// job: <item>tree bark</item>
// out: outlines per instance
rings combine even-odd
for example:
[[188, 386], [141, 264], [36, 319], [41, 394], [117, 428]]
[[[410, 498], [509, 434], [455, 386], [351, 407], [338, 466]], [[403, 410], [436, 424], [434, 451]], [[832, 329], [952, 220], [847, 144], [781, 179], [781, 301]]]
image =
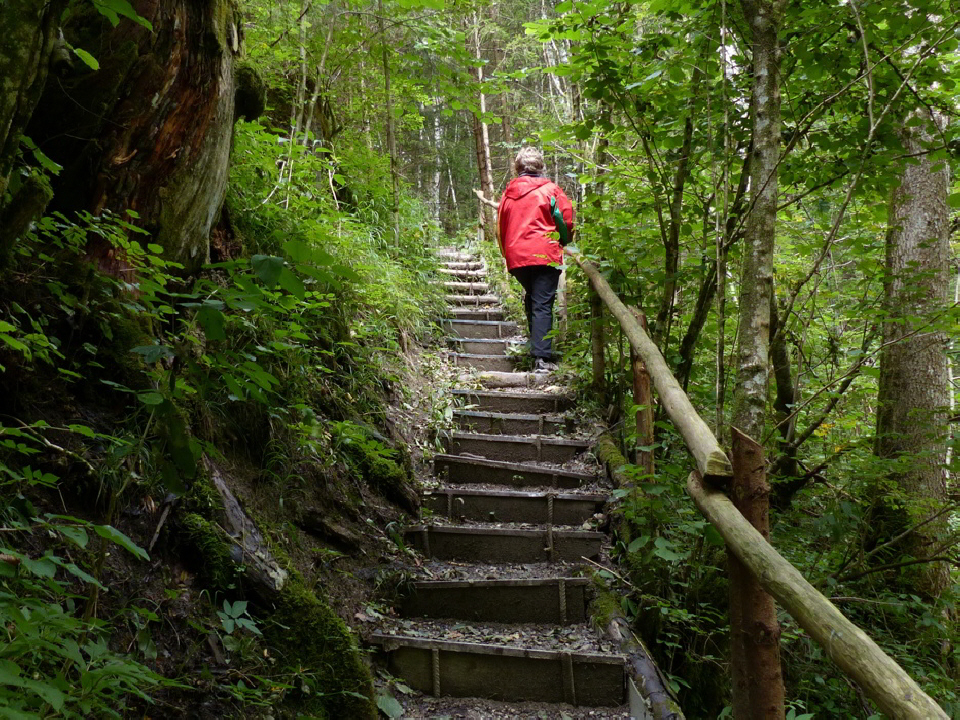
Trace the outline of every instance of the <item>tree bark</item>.
[[[650, 375], [642, 358], [631, 345], [631, 360], [633, 391], [633, 404], [639, 408], [636, 414], [636, 429], [638, 449], [636, 451], [635, 463], [642, 468], [645, 475], [652, 477], [655, 471], [654, 454], [653, 449], [641, 449], [648, 448], [654, 444], [654, 431], [653, 400]], [[635, 308], [631, 308], [636, 319], [646, 331], [647, 324], [645, 315]]]
[[[743, 686], [735, 688], [734, 697], [740, 704], [734, 704], [734, 716], [753, 720], [778, 720], [784, 718], [784, 688], [779, 655], [780, 630], [773, 598], [763, 590], [758, 580], [740, 560], [732, 550], [728, 549], [731, 598], [731, 643], [742, 662], [743, 673], [737, 675]], [[769, 541], [769, 486], [766, 480], [763, 447], [733, 427], [732, 432], [733, 449], [732, 456], [734, 475], [731, 490], [734, 504], [744, 517], [765, 539]]]
[[687, 490], [697, 507], [718, 531], [726, 543], [763, 586], [818, 644], [841, 671], [862, 687], [865, 694], [889, 717], [916, 720], [946, 720], [948, 716], [893, 659], [884, 653], [870, 637], [848, 619], [825, 597], [806, 581], [796, 568], [780, 555], [742, 515], [724, 493], [707, 486], [695, 472], [687, 479]]
[[[479, 115], [473, 115], [474, 131], [478, 169], [482, 190], [487, 199], [495, 196], [492, 179], [492, 163], [491, 159], [488, 129], [482, 117], [486, 112], [486, 101], [485, 94], [480, 85], [483, 81], [483, 67], [479, 63], [475, 69], [475, 79], [478, 84], [479, 100]], [[480, 218], [486, 240], [494, 240], [497, 235], [497, 222], [494, 212], [481, 204], [480, 211]], [[472, 51], [478, 63], [482, 62], [482, 55], [479, 13], [474, 13], [473, 45]]]
[[[130, 209], [139, 213], [139, 224], [153, 234], [152, 242], [164, 247], [166, 257], [184, 264], [186, 273], [196, 270], [209, 256], [209, 233], [217, 219], [225, 196], [235, 108], [245, 88], [235, 82], [234, 71], [242, 46], [242, 19], [232, 0], [212, 0], [202, 3], [185, 0], [134, 0], [133, 9], [152, 23], [153, 31], [124, 19], [115, 29], [91, 6], [78, 11], [64, 30], [69, 42], [94, 54], [101, 67], [95, 73], [78, 63], [75, 75], [48, 85], [27, 132], [64, 169], [55, 183], [55, 209], [123, 213]], [[245, 82], [256, 82], [256, 73], [248, 73]]]
[[397, 154], [395, 121], [393, 107], [389, 61], [384, 20], [384, 12], [382, 0], [378, 0], [378, 9], [377, 22], [381, 41], [382, 57], [382, 67], [384, 79], [387, 139], [392, 186], [392, 204], [391, 211], [393, 223], [394, 245], [398, 246], [400, 241], [399, 194], [399, 166]]
[[605, 344], [604, 333], [603, 303], [599, 295], [592, 289], [590, 290], [591, 342], [592, 389], [600, 399], [601, 404], [605, 404], [606, 392]]
[[[767, 398], [770, 319], [777, 209], [780, 132], [779, 57], [778, 36], [785, 0], [741, 0], [744, 16], [752, 31], [753, 83], [751, 102], [752, 148], [750, 167], [752, 210], [746, 221], [740, 297], [738, 363], [733, 403], [732, 424], [744, 434], [754, 438], [763, 437]], [[747, 579], [731, 577], [731, 630], [732, 642], [731, 665], [734, 718], [747, 720], [753, 710], [751, 699], [748, 661], [743, 648], [741, 619], [748, 609], [743, 607], [744, 593], [752, 595], [746, 587]]]
[[[875, 452], [878, 457], [900, 461], [878, 488], [877, 516], [881, 522], [880, 533], [885, 539], [933, 515], [946, 501], [945, 467], [947, 427], [944, 414], [949, 405], [945, 331], [927, 323], [947, 305], [949, 248], [948, 165], [923, 153], [933, 137], [935, 119], [927, 111], [912, 114], [899, 130], [906, 154], [913, 156], [903, 167], [900, 185], [892, 193], [889, 208], [889, 226], [886, 238], [885, 317], [881, 355]], [[907, 536], [904, 549], [916, 558], [930, 557], [938, 541], [948, 532], [945, 515]], [[938, 597], [950, 582], [948, 565], [938, 562], [915, 566], [913, 581], [921, 592]], [[888, 482], [896, 488], [892, 494]]]
[[9, 0], [0, 6], [0, 208], [3, 201], [18, 152], [22, 134], [32, 115], [46, 83], [51, 57], [57, 38], [57, 24], [67, 0], [56, 0], [52, 2], [38, 2], [34, 0]]
[[751, 182], [752, 209], [745, 223], [740, 306], [740, 335], [738, 351], [738, 369], [734, 397], [732, 424], [751, 437], [763, 437], [767, 395], [770, 304], [772, 291], [773, 257], [776, 230], [780, 136], [779, 52], [778, 35], [784, 7], [783, 0], [742, 0], [744, 15], [752, 30], [753, 86], [751, 105], [752, 133]]

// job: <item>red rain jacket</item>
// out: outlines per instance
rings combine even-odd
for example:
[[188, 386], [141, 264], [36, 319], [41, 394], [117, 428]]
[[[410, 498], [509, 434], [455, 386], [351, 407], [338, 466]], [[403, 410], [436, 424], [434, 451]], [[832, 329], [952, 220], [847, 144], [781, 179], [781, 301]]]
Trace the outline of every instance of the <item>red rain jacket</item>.
[[521, 175], [510, 182], [503, 193], [499, 206], [499, 243], [509, 271], [524, 266], [561, 264], [562, 252], [559, 242], [547, 234], [557, 232], [555, 223], [551, 214], [550, 201], [554, 196], [572, 239], [574, 226], [574, 214], [572, 205], [562, 189], [547, 178]]

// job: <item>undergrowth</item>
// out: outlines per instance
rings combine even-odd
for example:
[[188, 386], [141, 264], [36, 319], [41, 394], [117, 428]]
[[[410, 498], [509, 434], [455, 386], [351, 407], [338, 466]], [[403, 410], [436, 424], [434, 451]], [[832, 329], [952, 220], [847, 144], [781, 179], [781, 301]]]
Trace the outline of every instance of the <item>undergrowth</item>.
[[[369, 675], [358, 657], [355, 636], [336, 614], [315, 570], [303, 577], [280, 547], [296, 545], [284, 498], [361, 507], [366, 494], [378, 492], [402, 504], [410, 499], [408, 461], [385, 427], [384, 398], [399, 383], [401, 355], [413, 341], [430, 339], [443, 300], [432, 275], [435, 232], [421, 206], [405, 195], [400, 245], [383, 229], [388, 199], [368, 177], [383, 172], [383, 159], [359, 151], [344, 159], [305, 151], [290, 185], [272, 187], [279, 137], [253, 123], [238, 126], [233, 183], [228, 203], [227, 241], [199, 276], [187, 279], [137, 225], [137, 215], [49, 215], [21, 240], [0, 290], [0, 392], [14, 399], [0, 421], [0, 489], [4, 508], [0, 556], [0, 610], [8, 641], [0, 652], [0, 711], [8, 717], [121, 717], [128, 708], [155, 704], [217, 716], [252, 707], [297, 708], [316, 717], [372, 716]], [[231, 558], [231, 541], [218, 528], [219, 496], [208, 486], [206, 459], [258, 467], [274, 503], [261, 528], [294, 579], [272, 602], [257, 597]], [[187, 547], [200, 556], [181, 558], [207, 584], [199, 593], [169, 550]], [[134, 589], [121, 577], [144, 573], [150, 545], [153, 586]], [[315, 181], [329, 175], [342, 190], [350, 183], [350, 202], [340, 202]], [[171, 631], [186, 654], [181, 661], [170, 656]], [[290, 649], [290, 635], [310, 639], [301, 652]], [[223, 662], [229, 671], [214, 675], [207, 664]]]

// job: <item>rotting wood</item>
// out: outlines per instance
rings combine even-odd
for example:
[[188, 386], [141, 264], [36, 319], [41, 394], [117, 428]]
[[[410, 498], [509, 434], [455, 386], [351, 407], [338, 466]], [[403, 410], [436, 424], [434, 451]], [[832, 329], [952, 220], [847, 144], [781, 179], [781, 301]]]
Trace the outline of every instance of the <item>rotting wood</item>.
[[219, 468], [208, 458], [204, 457], [203, 461], [210, 478], [221, 498], [227, 525], [226, 530], [232, 541], [231, 550], [232, 559], [244, 568], [244, 577], [255, 585], [261, 592], [266, 590], [267, 594], [279, 592], [288, 578], [288, 572], [281, 568], [268, 549], [259, 530], [253, 520], [249, 518], [225, 481]]
[[[616, 614], [607, 625], [607, 634], [621, 644], [621, 649], [627, 656], [627, 672], [632, 678], [638, 691], [647, 704], [649, 712], [655, 720], [683, 720], [683, 715], [675, 698], [669, 691], [657, 665], [641, 639], [634, 634], [626, 620]], [[607, 470], [608, 475], [618, 488], [631, 488], [633, 483], [625, 471], [628, 461], [621, 453], [611, 436], [604, 434], [595, 443], [593, 452]], [[622, 513], [613, 505], [610, 511], [611, 525], [617, 527], [623, 522]]]
[[588, 277], [597, 293], [619, 322], [632, 346], [643, 359], [653, 380], [663, 406], [671, 420], [680, 432], [702, 475], [709, 482], [725, 486], [732, 475], [732, 466], [713, 433], [693, 407], [689, 399], [675, 379], [659, 350], [593, 264], [577, 252], [567, 246], [566, 251]]
[[607, 634], [620, 644], [621, 651], [627, 655], [627, 672], [633, 679], [638, 689], [647, 702], [648, 708], [654, 720], [684, 720], [684, 716], [676, 699], [669, 691], [663, 676], [643, 641], [631, 630], [629, 622], [622, 617], [616, 616], [607, 625]]
[[762, 535], [744, 518], [724, 493], [705, 484], [698, 473], [694, 472], [687, 479], [687, 490], [697, 507], [719, 532], [728, 546], [759, 580], [761, 584], [817, 643], [847, 676], [860, 685], [867, 697], [876, 703], [880, 710], [896, 720], [947, 720], [948, 716], [936, 702], [922, 691], [918, 684], [864, 632], [847, 618], [764, 539]]

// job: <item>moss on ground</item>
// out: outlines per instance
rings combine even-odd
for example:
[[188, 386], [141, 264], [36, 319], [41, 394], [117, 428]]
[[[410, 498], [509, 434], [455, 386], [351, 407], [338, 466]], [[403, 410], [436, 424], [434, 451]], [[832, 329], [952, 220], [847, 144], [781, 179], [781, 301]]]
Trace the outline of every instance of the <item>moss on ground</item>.
[[224, 533], [216, 524], [206, 519], [197, 513], [187, 513], [182, 519], [181, 524], [182, 538], [196, 560], [196, 566], [205, 583], [214, 589], [223, 590], [235, 584], [238, 569], [231, 556], [231, 545]]
[[326, 602], [305, 586], [299, 575], [294, 574], [281, 592], [265, 629], [265, 637], [284, 659], [285, 663], [303, 677], [312, 692], [302, 696], [302, 708], [319, 718], [332, 720], [346, 718], [360, 720], [377, 718], [377, 712], [373, 702], [372, 677], [362, 658], [353, 635], [345, 623]]
[[[372, 677], [362, 659], [354, 634], [323, 598], [308, 588], [283, 551], [267, 539], [268, 545], [277, 562], [290, 571], [290, 577], [269, 603], [261, 604], [262, 612], [258, 614], [265, 640], [276, 656], [282, 658], [284, 669], [303, 681], [298, 687], [304, 691], [293, 700], [298, 710], [322, 720], [376, 718], [377, 714], [373, 701]], [[213, 519], [220, 500], [210, 482], [202, 478], [195, 483], [187, 497], [188, 511], [181, 520], [182, 535], [205, 583], [212, 589], [227, 592], [236, 586], [240, 568], [233, 559], [231, 541]]]

